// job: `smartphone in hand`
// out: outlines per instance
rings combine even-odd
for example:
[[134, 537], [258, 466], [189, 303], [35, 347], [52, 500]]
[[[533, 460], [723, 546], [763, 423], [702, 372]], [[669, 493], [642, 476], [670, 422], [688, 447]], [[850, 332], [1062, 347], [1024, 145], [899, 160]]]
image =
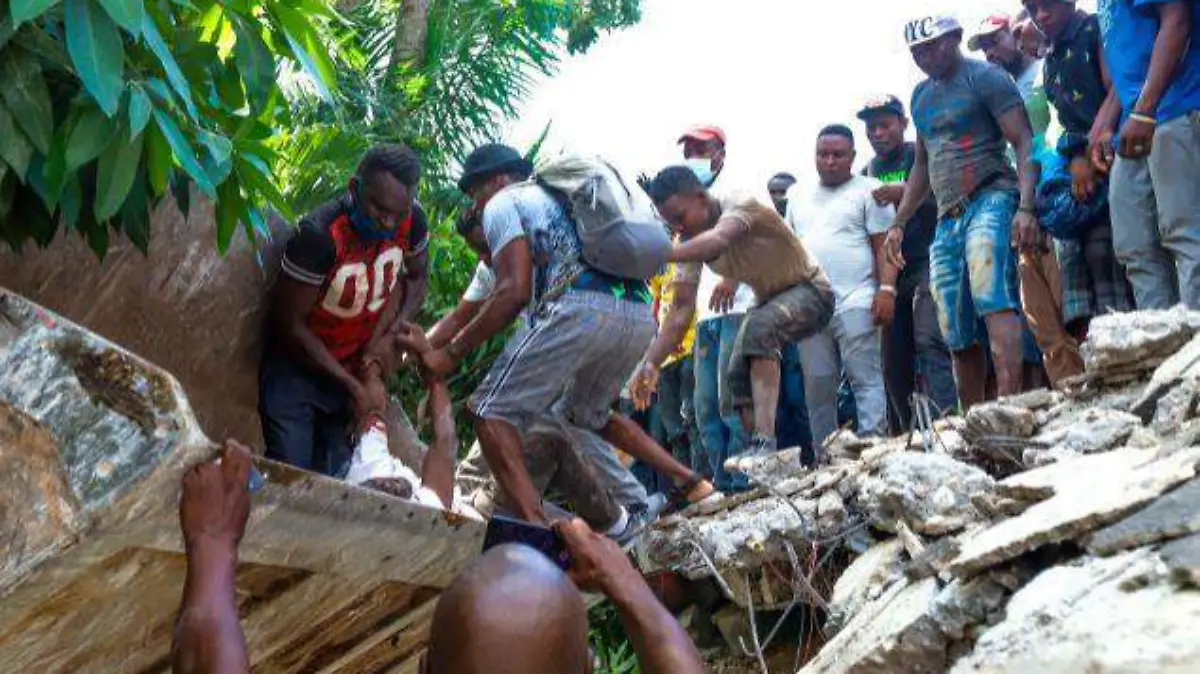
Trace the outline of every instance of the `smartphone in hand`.
[[570, 567], [570, 558], [560, 536], [553, 529], [521, 520], [495, 515], [489, 520], [483, 546], [484, 552], [496, 546], [508, 543], [524, 544], [540, 551], [564, 571]]

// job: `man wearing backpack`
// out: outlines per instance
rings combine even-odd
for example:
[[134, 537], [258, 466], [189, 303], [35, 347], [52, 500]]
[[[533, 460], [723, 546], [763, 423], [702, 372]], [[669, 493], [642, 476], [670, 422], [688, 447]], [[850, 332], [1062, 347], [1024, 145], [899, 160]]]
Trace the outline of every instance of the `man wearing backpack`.
[[[749, 284], [755, 294], [757, 304], [748, 311], [737, 335], [721, 394], [722, 412], [737, 411], [747, 427], [755, 429], [746, 454], [757, 455], [777, 451], [775, 427], [780, 384], [781, 350], [790, 342], [801, 341], [825, 327], [833, 315], [834, 297], [828, 277], [775, 209], [738, 194], [719, 199], [711, 196], [693, 171], [682, 165], [660, 171], [650, 185], [651, 195], [662, 216], [684, 239], [673, 248], [670, 261], [681, 263], [676, 278], [680, 287], [694, 287], [704, 265], [732, 282]], [[644, 358], [630, 389], [635, 401], [644, 402], [656, 386], [658, 367], [682, 338], [681, 322], [668, 319]], [[690, 314], [694, 309], [694, 296], [690, 305], [677, 298], [672, 311]]]
[[[526, 318], [469, 402], [483, 454], [517, 515], [532, 522], [546, 521], [537, 489], [531, 480], [518, 430], [550, 414], [559, 424], [593, 430], [606, 440], [636, 455], [668, 454], [628, 418], [611, 413], [625, 381], [656, 332], [647, 282], [622, 278], [596, 270], [584, 262], [580, 235], [562, 200], [540, 184], [523, 180], [532, 168], [513, 148], [490, 143], [475, 150], [466, 160], [459, 187], [473, 199], [481, 218], [496, 283], [487, 304], [445, 347], [422, 354], [422, 364], [436, 376], [451, 372], [460, 360], [526, 312]], [[713, 486], [677, 462], [667, 473], [683, 499], [694, 501], [713, 493]]]

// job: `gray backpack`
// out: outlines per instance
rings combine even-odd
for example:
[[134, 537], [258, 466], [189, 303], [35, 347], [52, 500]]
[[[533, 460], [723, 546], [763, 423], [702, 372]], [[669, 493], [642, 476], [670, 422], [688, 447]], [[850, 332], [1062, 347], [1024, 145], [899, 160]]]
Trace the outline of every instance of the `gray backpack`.
[[551, 161], [534, 175], [536, 182], [561, 198], [574, 222], [582, 244], [584, 262], [602, 272], [628, 279], [647, 279], [659, 273], [668, 261], [672, 243], [649, 198], [635, 183], [625, 180], [617, 169], [600, 157], [585, 155], [568, 155]]

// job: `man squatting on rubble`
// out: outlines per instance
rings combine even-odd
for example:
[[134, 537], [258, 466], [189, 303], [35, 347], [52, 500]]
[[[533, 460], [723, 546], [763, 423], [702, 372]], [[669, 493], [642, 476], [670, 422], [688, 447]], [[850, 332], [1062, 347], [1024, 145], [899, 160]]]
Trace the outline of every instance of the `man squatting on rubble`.
[[[566, 575], [543, 554], [528, 547], [508, 544], [494, 548], [459, 574], [440, 597], [433, 615], [428, 648], [420, 664], [422, 674], [584, 674], [591, 671], [586, 607], [580, 591], [600, 592], [614, 604], [644, 673], [699, 674], [706, 671], [697, 650], [676, 619], [663, 606], [615, 542], [593, 533], [583, 521], [561, 521], [554, 523], [572, 560]], [[249, 674], [250, 662], [245, 636], [240, 624], [235, 583], [238, 547], [247, 526], [251, 500], [247, 484], [251, 466], [250, 450], [232, 441], [224, 447], [220, 463], [202, 462], [184, 474], [179, 510], [187, 563], [185, 580], [173, 637], [172, 668], [179, 674]]]
[[723, 411], [738, 411], [746, 427], [754, 429], [747, 454], [776, 452], [775, 419], [779, 393], [781, 351], [787, 342], [802, 340], [826, 326], [834, 310], [834, 296], [827, 276], [775, 210], [748, 197], [732, 195], [719, 200], [710, 195], [693, 170], [681, 165], [661, 171], [650, 184], [650, 195], [664, 220], [683, 238], [673, 248], [670, 261], [680, 263], [674, 282], [674, 301], [669, 316], [642, 359], [629, 389], [635, 401], [645, 406], [657, 384], [658, 370], [667, 355], [676, 349], [695, 310], [696, 289], [704, 263], [727, 280], [751, 286], [758, 304], [747, 312], [737, 336], [721, 393]]

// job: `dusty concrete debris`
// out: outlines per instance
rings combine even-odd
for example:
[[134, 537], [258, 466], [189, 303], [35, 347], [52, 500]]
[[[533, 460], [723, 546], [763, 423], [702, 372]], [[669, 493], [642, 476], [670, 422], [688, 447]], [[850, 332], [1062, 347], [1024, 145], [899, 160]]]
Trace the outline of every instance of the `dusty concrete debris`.
[[1157, 401], [1151, 427], [1160, 434], [1167, 434], [1177, 429], [1187, 420], [1195, 416], [1197, 403], [1200, 398], [1200, 380], [1189, 378], [1177, 384]]
[[1108, 555], [1120, 551], [1152, 544], [1190, 534], [1200, 532], [1200, 480], [1192, 480], [1152, 502], [1149, 506], [1112, 525], [1093, 534], [1087, 541], [1087, 550], [1098, 555]]
[[1160, 555], [1170, 571], [1172, 580], [1176, 583], [1194, 590], [1200, 590], [1200, 534], [1187, 537], [1170, 542], [1161, 549]]
[[[1147, 672], [1183, 674], [1194, 671], [1200, 659], [1200, 592], [1178, 592], [1161, 579], [1161, 564], [1153, 552], [1141, 550], [1106, 559], [1089, 558], [1076, 565], [1054, 567], [1041, 573], [1008, 601], [1005, 620], [984, 632], [969, 655], [955, 662], [951, 674], [1026, 674], [1033, 671], [1042, 674], [1118, 674]], [[1122, 590], [1129, 579], [1144, 579], [1136, 591]]]
[[957, 640], [967, 639], [974, 627], [988, 624], [993, 624], [999, 620], [998, 612], [1005, 604], [1010, 594], [1010, 589], [987, 574], [967, 580], [956, 579], [942, 588], [929, 607], [929, 615], [948, 639]]
[[905, 575], [912, 581], [922, 580], [942, 573], [948, 564], [959, 555], [961, 547], [960, 538], [969, 534], [961, 534], [960, 536], [946, 537], [937, 540], [927, 547], [917, 556], [913, 557], [904, 570]]
[[1200, 325], [1200, 313], [1190, 312], [1181, 306], [1169, 310], [1110, 313], [1097, 317], [1090, 322], [1088, 340], [1080, 347], [1088, 373], [1117, 372], [1124, 368], [1144, 371], [1158, 366], [1187, 343]]
[[966, 430], [969, 438], [993, 436], [1025, 438], [1032, 436], [1035, 428], [1036, 416], [1029, 408], [1012, 404], [1006, 400], [980, 404], [973, 406], [966, 415]]
[[[1075, 471], [1075, 479], [1069, 482], [1063, 479], [1055, 485], [1055, 497], [1033, 506], [1019, 516], [1001, 522], [965, 541], [960, 556], [949, 565], [949, 572], [959, 577], [968, 577], [1041, 546], [1074, 538], [1116, 521], [1176, 485], [1193, 477], [1200, 457], [1200, 448], [1194, 448], [1163, 459], [1150, 461], [1128, 470], [1117, 472], [1102, 470], [1114, 462], [1099, 462], [1091, 459], [1107, 459], [1113, 454], [1082, 457], [1057, 464], [1053, 468], [1069, 464]], [[1143, 450], [1122, 450], [1129, 452], [1148, 453]]]
[[828, 642], [818, 655], [801, 670], [799, 674], [931, 674], [943, 672], [946, 666], [945, 637], [928, 613], [929, 606], [939, 592], [937, 580], [931, 578], [914, 584], [899, 583], [892, 586], [851, 620], [838, 635]]
[[1009, 405], [1025, 408], [1034, 411], [1052, 407], [1060, 403], [1063, 398], [1063, 394], [1059, 392], [1044, 388], [1041, 388], [1006, 397], [1005, 402]]
[[[842, 432], [828, 444], [830, 463], [811, 470], [799, 468], [798, 450], [769, 458], [731, 462], [763, 487], [708, 511], [693, 507], [676, 526], [662, 524], [653, 535], [665, 548], [659, 562], [694, 578], [711, 574], [688, 540], [698, 542], [721, 570], [741, 611], [751, 595], [757, 608], [801, 603], [825, 609], [824, 635], [833, 637], [803, 672], [986, 672], [990, 674], [1200, 672], [1200, 408], [1200, 312], [1173, 310], [1097, 318], [1092, 324], [1086, 373], [1064, 391], [1036, 391], [974, 407], [967, 416], [939, 419], [929, 434], [915, 432], [888, 439], [866, 439]], [[862, 552], [847, 565], [840, 553], [822, 568], [828, 599], [813, 595], [785, 577], [793, 567], [784, 551], [789, 544], [809, 561], [838, 547]], [[886, 531], [896, 537], [875, 543]]]
[[904, 550], [898, 539], [891, 539], [874, 546], [858, 557], [842, 574], [835, 585], [830, 599], [825, 633], [833, 636], [870, 601], [877, 599], [888, 586], [901, 579]]
[[989, 491], [995, 487], [995, 480], [978, 468], [944, 455], [913, 452], [897, 452], [884, 457], [868, 476], [863, 478], [859, 494], [859, 506], [877, 527], [894, 531], [896, 521], [904, 521], [916, 532], [928, 535], [942, 535], [960, 530], [980, 516], [970, 501], [973, 495]]
[[1087, 410], [1069, 426], [1041, 434], [1033, 438], [1049, 449], [1027, 449], [1024, 454], [1025, 465], [1036, 467], [1082, 454], [1089, 454], [1111, 450], [1122, 445], [1141, 425], [1141, 418], [1127, 412], [1103, 408]]

